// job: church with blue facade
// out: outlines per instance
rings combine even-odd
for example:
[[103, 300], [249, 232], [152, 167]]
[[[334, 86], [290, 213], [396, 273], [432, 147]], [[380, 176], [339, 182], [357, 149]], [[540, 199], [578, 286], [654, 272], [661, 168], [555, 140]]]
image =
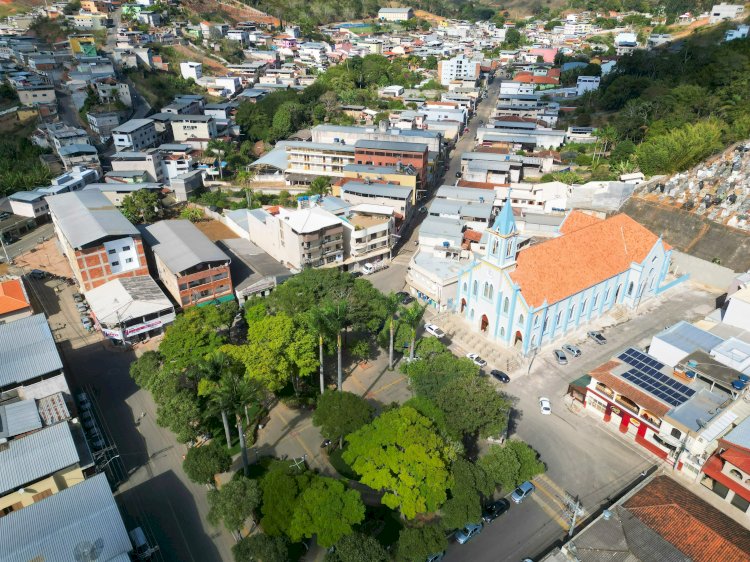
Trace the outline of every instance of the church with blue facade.
[[476, 333], [502, 345], [520, 350], [524, 355], [539, 347], [560, 339], [606, 313], [618, 305], [633, 308], [662, 291], [670, 264], [672, 249], [663, 240], [625, 214], [619, 214], [606, 219], [600, 219], [579, 211], [571, 211], [561, 225], [557, 237], [531, 244], [519, 235], [510, 202], [508, 200], [487, 232], [486, 252], [472, 261], [459, 275], [455, 308]]

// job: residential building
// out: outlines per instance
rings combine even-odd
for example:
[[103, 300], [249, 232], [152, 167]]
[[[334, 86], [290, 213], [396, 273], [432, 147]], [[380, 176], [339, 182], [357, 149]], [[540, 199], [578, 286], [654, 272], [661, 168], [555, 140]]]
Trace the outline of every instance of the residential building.
[[18, 88], [16, 92], [20, 103], [25, 106], [36, 106], [46, 104], [56, 104], [56, 95], [54, 86], [50, 84], [51, 85], [26, 86]]
[[417, 191], [426, 191], [427, 187], [428, 163], [428, 148], [426, 144], [405, 142], [386, 141], [358, 140], [355, 144], [355, 163], [362, 165], [389, 166], [411, 166], [417, 171]]
[[736, 19], [744, 13], [744, 5], [737, 5], [722, 3], [713, 6], [710, 12], [709, 21], [710, 24], [716, 24], [726, 20]]
[[80, 166], [96, 169], [100, 169], [100, 162], [97, 148], [90, 144], [70, 144], [61, 147], [57, 152], [66, 170], [70, 170]]
[[128, 560], [133, 547], [105, 474], [98, 475], [62, 490], [31, 505], [0, 518], [0, 533], [4, 538], [3, 550], [0, 557], [5, 562], [20, 560], [59, 560], [76, 558], [69, 553], [84, 552], [79, 558], [91, 558], [91, 553], [95, 551], [97, 560], [118, 561]]
[[145, 181], [150, 182], [160, 183], [165, 181], [165, 173], [163, 163], [163, 154], [157, 149], [149, 149], [145, 151], [123, 151], [114, 153], [111, 158], [112, 172], [128, 172], [133, 171], [139, 174], [148, 176]]
[[725, 41], [730, 41], [738, 39], [742, 39], [747, 38], [750, 32], [750, 25], [739, 25], [736, 29], [730, 30], [725, 33]]
[[347, 182], [351, 179], [366, 183], [369, 182], [374, 183], [383, 182], [389, 184], [398, 185], [411, 188], [412, 192], [412, 206], [416, 205], [416, 193], [417, 177], [416, 170], [410, 166], [379, 166], [355, 164], [351, 164], [344, 167], [344, 177], [339, 184], [334, 184], [332, 191], [333, 196], [340, 196], [340, 186]]
[[181, 308], [197, 305], [221, 302], [234, 299], [233, 288], [230, 272], [230, 258], [213, 243], [192, 223], [186, 220], [170, 220], [158, 222], [140, 229], [153, 260], [155, 270], [158, 278]]
[[576, 211], [569, 214], [561, 226], [559, 237], [522, 247], [511, 204], [506, 202], [491, 228], [485, 231], [489, 237], [487, 255], [476, 258], [461, 274], [456, 309], [475, 332], [506, 347], [513, 347], [526, 354], [542, 345], [553, 341], [606, 312], [616, 305], [634, 308], [642, 301], [653, 297], [662, 290], [671, 259], [671, 248], [658, 237], [623, 213], [603, 220]]
[[149, 275], [118, 278], [100, 285], [86, 293], [86, 298], [97, 327], [104, 336], [116, 342], [130, 343], [144, 340], [162, 333], [175, 320], [175, 309], [173, 304]]
[[439, 61], [437, 72], [440, 82], [443, 86], [447, 86], [452, 82], [456, 80], [464, 80], [475, 81], [479, 78], [481, 71], [481, 62], [473, 60], [462, 54], [449, 59]]
[[[282, 148], [285, 152], [287, 161], [286, 174], [286, 179], [289, 184], [308, 184], [317, 176], [343, 177], [345, 166], [356, 163], [355, 147], [334, 143], [322, 143], [298, 141], [284, 141]], [[252, 166], [259, 165], [263, 159], [259, 159]], [[283, 143], [277, 143], [276, 151], [279, 149], [278, 145]]]
[[206, 148], [208, 141], [217, 137], [217, 130], [216, 121], [212, 116], [202, 115], [175, 115], [171, 122], [172, 135], [175, 142], [180, 143], [184, 142], [190, 144], [196, 142], [200, 142], [202, 148]]
[[369, 204], [390, 207], [403, 220], [408, 221], [411, 217], [413, 212], [414, 190], [409, 187], [387, 183], [373, 183], [353, 181], [349, 181], [340, 186], [339, 190], [340, 196], [343, 200], [353, 205]]
[[49, 212], [49, 207], [45, 199], [50, 194], [37, 190], [23, 191], [14, 193], [8, 197], [13, 214], [26, 217], [34, 218], [38, 218], [47, 216]]
[[59, 242], [78, 282], [84, 291], [88, 291], [116, 278], [149, 275], [140, 233], [116, 208], [101, 192], [94, 190], [85, 190], [80, 192], [65, 193], [48, 198], [51, 216]]
[[22, 278], [14, 278], [0, 282], [0, 324], [2, 324], [30, 316], [34, 314]]
[[83, 189], [86, 190], [96, 190], [105, 195], [115, 207], [121, 207], [124, 199], [130, 195], [141, 190], [148, 190], [160, 195], [163, 189], [162, 184], [146, 182], [148, 183], [96, 183], [90, 184]]
[[378, 13], [378, 18], [382, 21], [389, 21], [396, 22], [409, 20], [414, 18], [414, 11], [410, 6], [405, 8], [381, 8]]
[[338, 266], [344, 259], [344, 227], [340, 218], [316, 206], [308, 208], [293, 210], [275, 207], [268, 209], [238, 210], [227, 213], [227, 225], [240, 236], [251, 241], [277, 260], [294, 271], [299, 271], [306, 267], [315, 267]]
[[109, 112], [89, 112], [85, 115], [93, 133], [99, 137], [100, 142], [105, 143], [111, 138], [113, 130], [118, 127], [121, 121], [121, 116], [120, 112], [114, 111]]
[[117, 151], [139, 151], [154, 146], [157, 142], [157, 136], [153, 119], [132, 119], [112, 129], [112, 133], [115, 147]]
[[638, 43], [636, 34], [631, 32], [620, 32], [615, 38], [614, 44], [617, 56], [621, 56], [626, 55], [631, 53], [638, 47]]
[[598, 76], [579, 76], [577, 80], [576, 89], [576, 95], [581, 96], [587, 92], [597, 90], [599, 87], [601, 78]]
[[196, 81], [202, 77], [202, 63], [196, 62], [186, 61], [188, 62], [180, 62], [180, 69], [182, 77], [186, 79], [192, 79]]
[[391, 257], [391, 251], [393, 244], [393, 236], [396, 232], [396, 220], [395, 213], [392, 207], [367, 203], [351, 207], [345, 217], [344, 224], [348, 227], [345, 231], [346, 255], [345, 265], [350, 267], [354, 264], [362, 265], [367, 262], [380, 260]]
[[680, 484], [667, 473], [646, 480], [576, 532], [575, 536], [542, 560], [546, 562], [565, 560], [577, 560], [581, 562], [600, 562], [604, 552], [615, 553], [621, 560], [689, 560], [699, 562], [712, 562], [716, 560], [750, 560], [750, 534], [745, 527]]
[[720, 439], [716, 450], [703, 465], [702, 470], [704, 475], [701, 483], [742, 513], [750, 513], [750, 417], [743, 419]]

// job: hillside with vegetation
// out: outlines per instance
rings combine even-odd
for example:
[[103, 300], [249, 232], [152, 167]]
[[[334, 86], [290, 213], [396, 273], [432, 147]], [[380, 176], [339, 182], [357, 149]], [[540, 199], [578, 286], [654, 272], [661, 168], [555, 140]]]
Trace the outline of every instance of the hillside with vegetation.
[[[686, 169], [735, 142], [750, 137], [750, 98], [747, 93], [750, 82], [750, 42], [746, 40], [722, 42], [724, 25], [696, 34], [669, 49], [648, 51], [640, 50], [619, 60], [615, 71], [604, 76], [599, 91], [588, 94], [579, 100], [573, 118], [577, 125], [592, 125], [599, 128], [601, 142], [596, 147], [582, 147], [575, 161], [588, 165], [595, 163], [605, 169], [593, 169], [593, 179], [605, 179], [610, 171], [622, 173], [639, 169], [647, 175], [667, 174]], [[594, 149], [607, 154], [607, 158], [590, 154]]]

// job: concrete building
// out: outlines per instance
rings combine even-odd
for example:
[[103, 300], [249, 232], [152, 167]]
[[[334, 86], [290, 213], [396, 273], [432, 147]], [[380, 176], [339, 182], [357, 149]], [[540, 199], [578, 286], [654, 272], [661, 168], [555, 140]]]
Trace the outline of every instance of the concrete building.
[[579, 76], [577, 80], [576, 89], [576, 95], [581, 96], [589, 91], [594, 91], [598, 89], [600, 84], [600, 80], [601, 80], [599, 76]]
[[131, 277], [149, 275], [140, 233], [116, 208], [102, 193], [94, 190], [78, 192], [66, 193], [47, 198], [51, 216], [59, 242], [78, 282], [84, 291], [88, 291], [109, 281], [122, 277]]
[[[285, 152], [287, 161], [286, 176], [287, 182], [292, 185], [299, 184], [308, 184], [317, 176], [343, 177], [345, 166], [355, 163], [355, 147], [334, 143], [323, 143], [296, 141], [285, 141], [282, 148]], [[253, 165], [257, 165], [262, 160], [258, 160]]]
[[132, 119], [116, 127], [112, 131], [115, 147], [117, 151], [139, 151], [154, 146], [157, 142], [157, 136], [155, 126], [153, 120], [149, 119]]
[[241, 304], [253, 296], [267, 296], [277, 286], [293, 275], [291, 271], [265, 252], [257, 245], [243, 238], [234, 238], [220, 241], [216, 244], [231, 258], [230, 268], [236, 297]]
[[100, 285], [85, 294], [97, 326], [104, 336], [113, 340], [125, 342], [137, 342], [161, 334], [167, 326], [175, 320], [174, 305], [149, 275], [142, 275], [124, 278], [118, 278]]
[[19, 87], [16, 92], [20, 103], [25, 106], [36, 106], [44, 104], [56, 104], [56, 94], [53, 85], [40, 85], [38, 86], [31, 86]]
[[467, 56], [462, 54], [449, 59], [438, 61], [438, 77], [442, 86], [447, 86], [452, 82], [456, 80], [464, 80], [475, 81], [479, 78], [481, 71], [481, 62], [472, 60]]
[[170, 220], [158, 222], [140, 229], [153, 260], [155, 270], [159, 279], [181, 308], [220, 302], [234, 299], [233, 287], [230, 272], [230, 258], [188, 220]]
[[85, 115], [93, 133], [99, 137], [100, 142], [105, 143], [111, 138], [113, 130], [118, 127], [121, 121], [121, 113], [114, 111], [110, 112], [89, 112]]
[[135, 171], [147, 175], [147, 182], [161, 183], [165, 181], [165, 176], [163, 162], [163, 156], [161, 152], [155, 149], [149, 149], [145, 151], [136, 151], [124, 150], [113, 154], [110, 160], [113, 172], [126, 172]]
[[171, 122], [171, 127], [173, 139], [177, 143], [193, 143], [198, 142], [202, 145], [198, 148], [206, 148], [208, 141], [217, 137], [217, 130], [216, 121], [213, 117], [204, 115], [175, 115]]
[[631, 53], [638, 47], [638, 43], [636, 34], [631, 32], [620, 32], [615, 38], [614, 45], [618, 56], [626, 55]]
[[387, 166], [411, 166], [416, 170], [417, 178], [417, 191], [423, 191], [427, 190], [428, 160], [428, 149], [427, 144], [390, 141], [359, 140], [355, 144], [355, 163], [362, 165]]
[[397, 213], [402, 220], [408, 221], [412, 217], [414, 196], [412, 188], [390, 183], [371, 183], [351, 181], [342, 185], [339, 190], [341, 199], [353, 205], [369, 204], [389, 207]]
[[192, 79], [196, 81], [202, 77], [202, 63], [196, 62], [180, 62], [180, 69], [182, 77], [186, 79]]
[[278, 261], [294, 271], [299, 271], [305, 267], [316, 267], [337, 266], [344, 261], [344, 226], [340, 218], [318, 207], [313, 207], [295, 210], [290, 210], [282, 208], [238, 210], [227, 213], [227, 225], [240, 236], [253, 242]]
[[85, 187], [84, 190], [97, 190], [106, 196], [115, 207], [121, 207], [124, 199], [130, 195], [141, 190], [146, 190], [151, 191], [159, 195], [163, 189], [162, 184], [156, 183], [93, 183]]
[[710, 24], [714, 24], [722, 22], [722, 21], [734, 19], [740, 17], [744, 12], [744, 5], [737, 5], [722, 3], [713, 6], [710, 12], [709, 21]]

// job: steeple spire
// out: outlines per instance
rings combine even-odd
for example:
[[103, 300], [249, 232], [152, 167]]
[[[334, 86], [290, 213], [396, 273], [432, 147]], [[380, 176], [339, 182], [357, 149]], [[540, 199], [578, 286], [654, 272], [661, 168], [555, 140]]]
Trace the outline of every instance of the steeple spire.
[[509, 236], [516, 233], [516, 225], [511, 204], [511, 191], [509, 188], [507, 199], [500, 212], [497, 216], [492, 226], [492, 230], [503, 236]]

